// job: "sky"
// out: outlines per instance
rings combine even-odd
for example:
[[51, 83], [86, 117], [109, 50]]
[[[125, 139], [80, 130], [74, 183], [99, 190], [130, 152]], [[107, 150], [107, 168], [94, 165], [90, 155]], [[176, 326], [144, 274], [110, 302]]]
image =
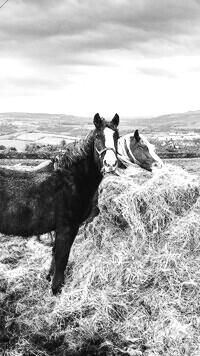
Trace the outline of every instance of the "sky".
[[[102, 117], [112, 117], [116, 112], [122, 117], [150, 117], [159, 115], [200, 109], [200, 0], [12, 0], [8, 0], [0, 9], [0, 112], [35, 112], [68, 114], [91, 117], [98, 111]], [[0, 0], [0, 7], [6, 1]]]

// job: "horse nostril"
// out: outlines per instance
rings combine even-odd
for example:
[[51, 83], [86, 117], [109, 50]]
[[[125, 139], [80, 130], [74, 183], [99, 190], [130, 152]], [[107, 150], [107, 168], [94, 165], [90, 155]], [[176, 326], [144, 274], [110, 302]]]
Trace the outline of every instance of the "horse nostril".
[[106, 167], [116, 167], [117, 163], [117, 161], [116, 161], [113, 163], [112, 164], [108, 163], [107, 162], [105, 159], [104, 164]]
[[110, 167], [110, 164], [106, 162], [108, 161], [104, 160], [104, 164], [106, 167]]
[[107, 172], [111, 172], [115, 171], [115, 170], [117, 166], [117, 160], [111, 163], [109, 163], [105, 160], [104, 160], [103, 164], [104, 162], [104, 167], [106, 171]]
[[162, 168], [162, 164], [159, 162], [155, 162], [152, 164], [152, 168]]

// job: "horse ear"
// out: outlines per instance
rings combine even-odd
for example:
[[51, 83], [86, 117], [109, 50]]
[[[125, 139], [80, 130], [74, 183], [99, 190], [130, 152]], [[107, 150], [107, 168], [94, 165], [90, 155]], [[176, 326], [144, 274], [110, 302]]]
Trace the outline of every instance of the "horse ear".
[[116, 128], [119, 124], [119, 114], [118, 116], [117, 112], [111, 121], [111, 122]]
[[94, 117], [93, 122], [96, 128], [99, 129], [101, 126], [103, 121], [99, 114], [100, 113], [96, 113]]
[[139, 131], [137, 130], [135, 130], [134, 135], [134, 137], [138, 143], [139, 139], [140, 141]]

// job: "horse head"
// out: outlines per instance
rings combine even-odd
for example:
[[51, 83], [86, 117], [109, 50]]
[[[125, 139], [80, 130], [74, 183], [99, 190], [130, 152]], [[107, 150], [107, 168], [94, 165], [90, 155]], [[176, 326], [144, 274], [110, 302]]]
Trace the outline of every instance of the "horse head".
[[119, 122], [119, 117], [117, 113], [109, 123], [97, 113], [94, 117], [94, 123], [95, 127], [94, 136], [94, 148], [95, 160], [99, 167], [101, 168], [102, 172], [108, 173], [112, 173], [116, 170], [118, 162], [117, 155], [117, 143], [119, 136], [118, 129], [117, 129]]
[[163, 162], [162, 161], [156, 153], [154, 147], [147, 139], [144, 135], [140, 134], [138, 130], [137, 129], [134, 133], [128, 134], [121, 137], [118, 141], [118, 149], [119, 157], [121, 156], [123, 162], [123, 157], [130, 162], [138, 164], [138, 165], [147, 170], [150, 171], [155, 167], [161, 168], [163, 166]]

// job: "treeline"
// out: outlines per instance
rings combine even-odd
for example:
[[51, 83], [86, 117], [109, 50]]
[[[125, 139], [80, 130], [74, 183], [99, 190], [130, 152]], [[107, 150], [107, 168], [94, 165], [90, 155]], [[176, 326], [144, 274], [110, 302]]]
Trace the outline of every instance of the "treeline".
[[0, 159], [51, 159], [57, 153], [53, 152], [33, 152], [35, 153], [25, 152], [10, 151], [8, 152], [0, 152]]
[[8, 158], [13, 159], [49, 159], [53, 157], [64, 150], [66, 146], [66, 141], [64, 140], [63, 139], [59, 145], [39, 145], [35, 143], [31, 144], [27, 144], [24, 151], [20, 151], [19, 153], [15, 147], [11, 147], [7, 148], [5, 146], [1, 145], [0, 146], [0, 159], [4, 159]]
[[151, 143], [153, 143], [156, 148], [156, 151], [161, 158], [168, 158], [196, 158], [200, 157], [200, 139], [182, 140], [178, 140], [170, 138], [170, 139], [164, 141], [160, 141], [157, 139], [153, 139], [152, 138]]
[[170, 159], [181, 158], [179, 159], [184, 158], [200, 158], [200, 152], [166, 152], [168, 151], [164, 152], [159, 152], [157, 151], [158, 154], [161, 159]]
[[[60, 150], [50, 151], [40, 152], [42, 151], [34, 152], [20, 152], [14, 151], [4, 152], [0, 152], [0, 159], [49, 159], [53, 158], [57, 154], [61, 152]], [[200, 158], [200, 152], [170, 152], [164, 151], [160, 152], [156, 151], [161, 159], [185, 158]]]
[[[32, 144], [27, 144], [24, 151], [18, 152], [15, 147], [11, 147], [7, 148], [4, 146], [0, 145], [0, 159], [4, 159], [8, 158], [13, 159], [50, 159], [64, 150], [67, 144], [64, 139], [59, 145], [43, 145], [41, 146], [34, 143]], [[172, 146], [171, 140], [163, 145], [157, 140], [151, 140], [151, 144], [152, 142], [156, 148], [157, 153], [161, 159], [186, 158], [200, 158], [200, 142], [193, 142], [189, 144], [184, 142], [178, 145], [174, 141]]]

